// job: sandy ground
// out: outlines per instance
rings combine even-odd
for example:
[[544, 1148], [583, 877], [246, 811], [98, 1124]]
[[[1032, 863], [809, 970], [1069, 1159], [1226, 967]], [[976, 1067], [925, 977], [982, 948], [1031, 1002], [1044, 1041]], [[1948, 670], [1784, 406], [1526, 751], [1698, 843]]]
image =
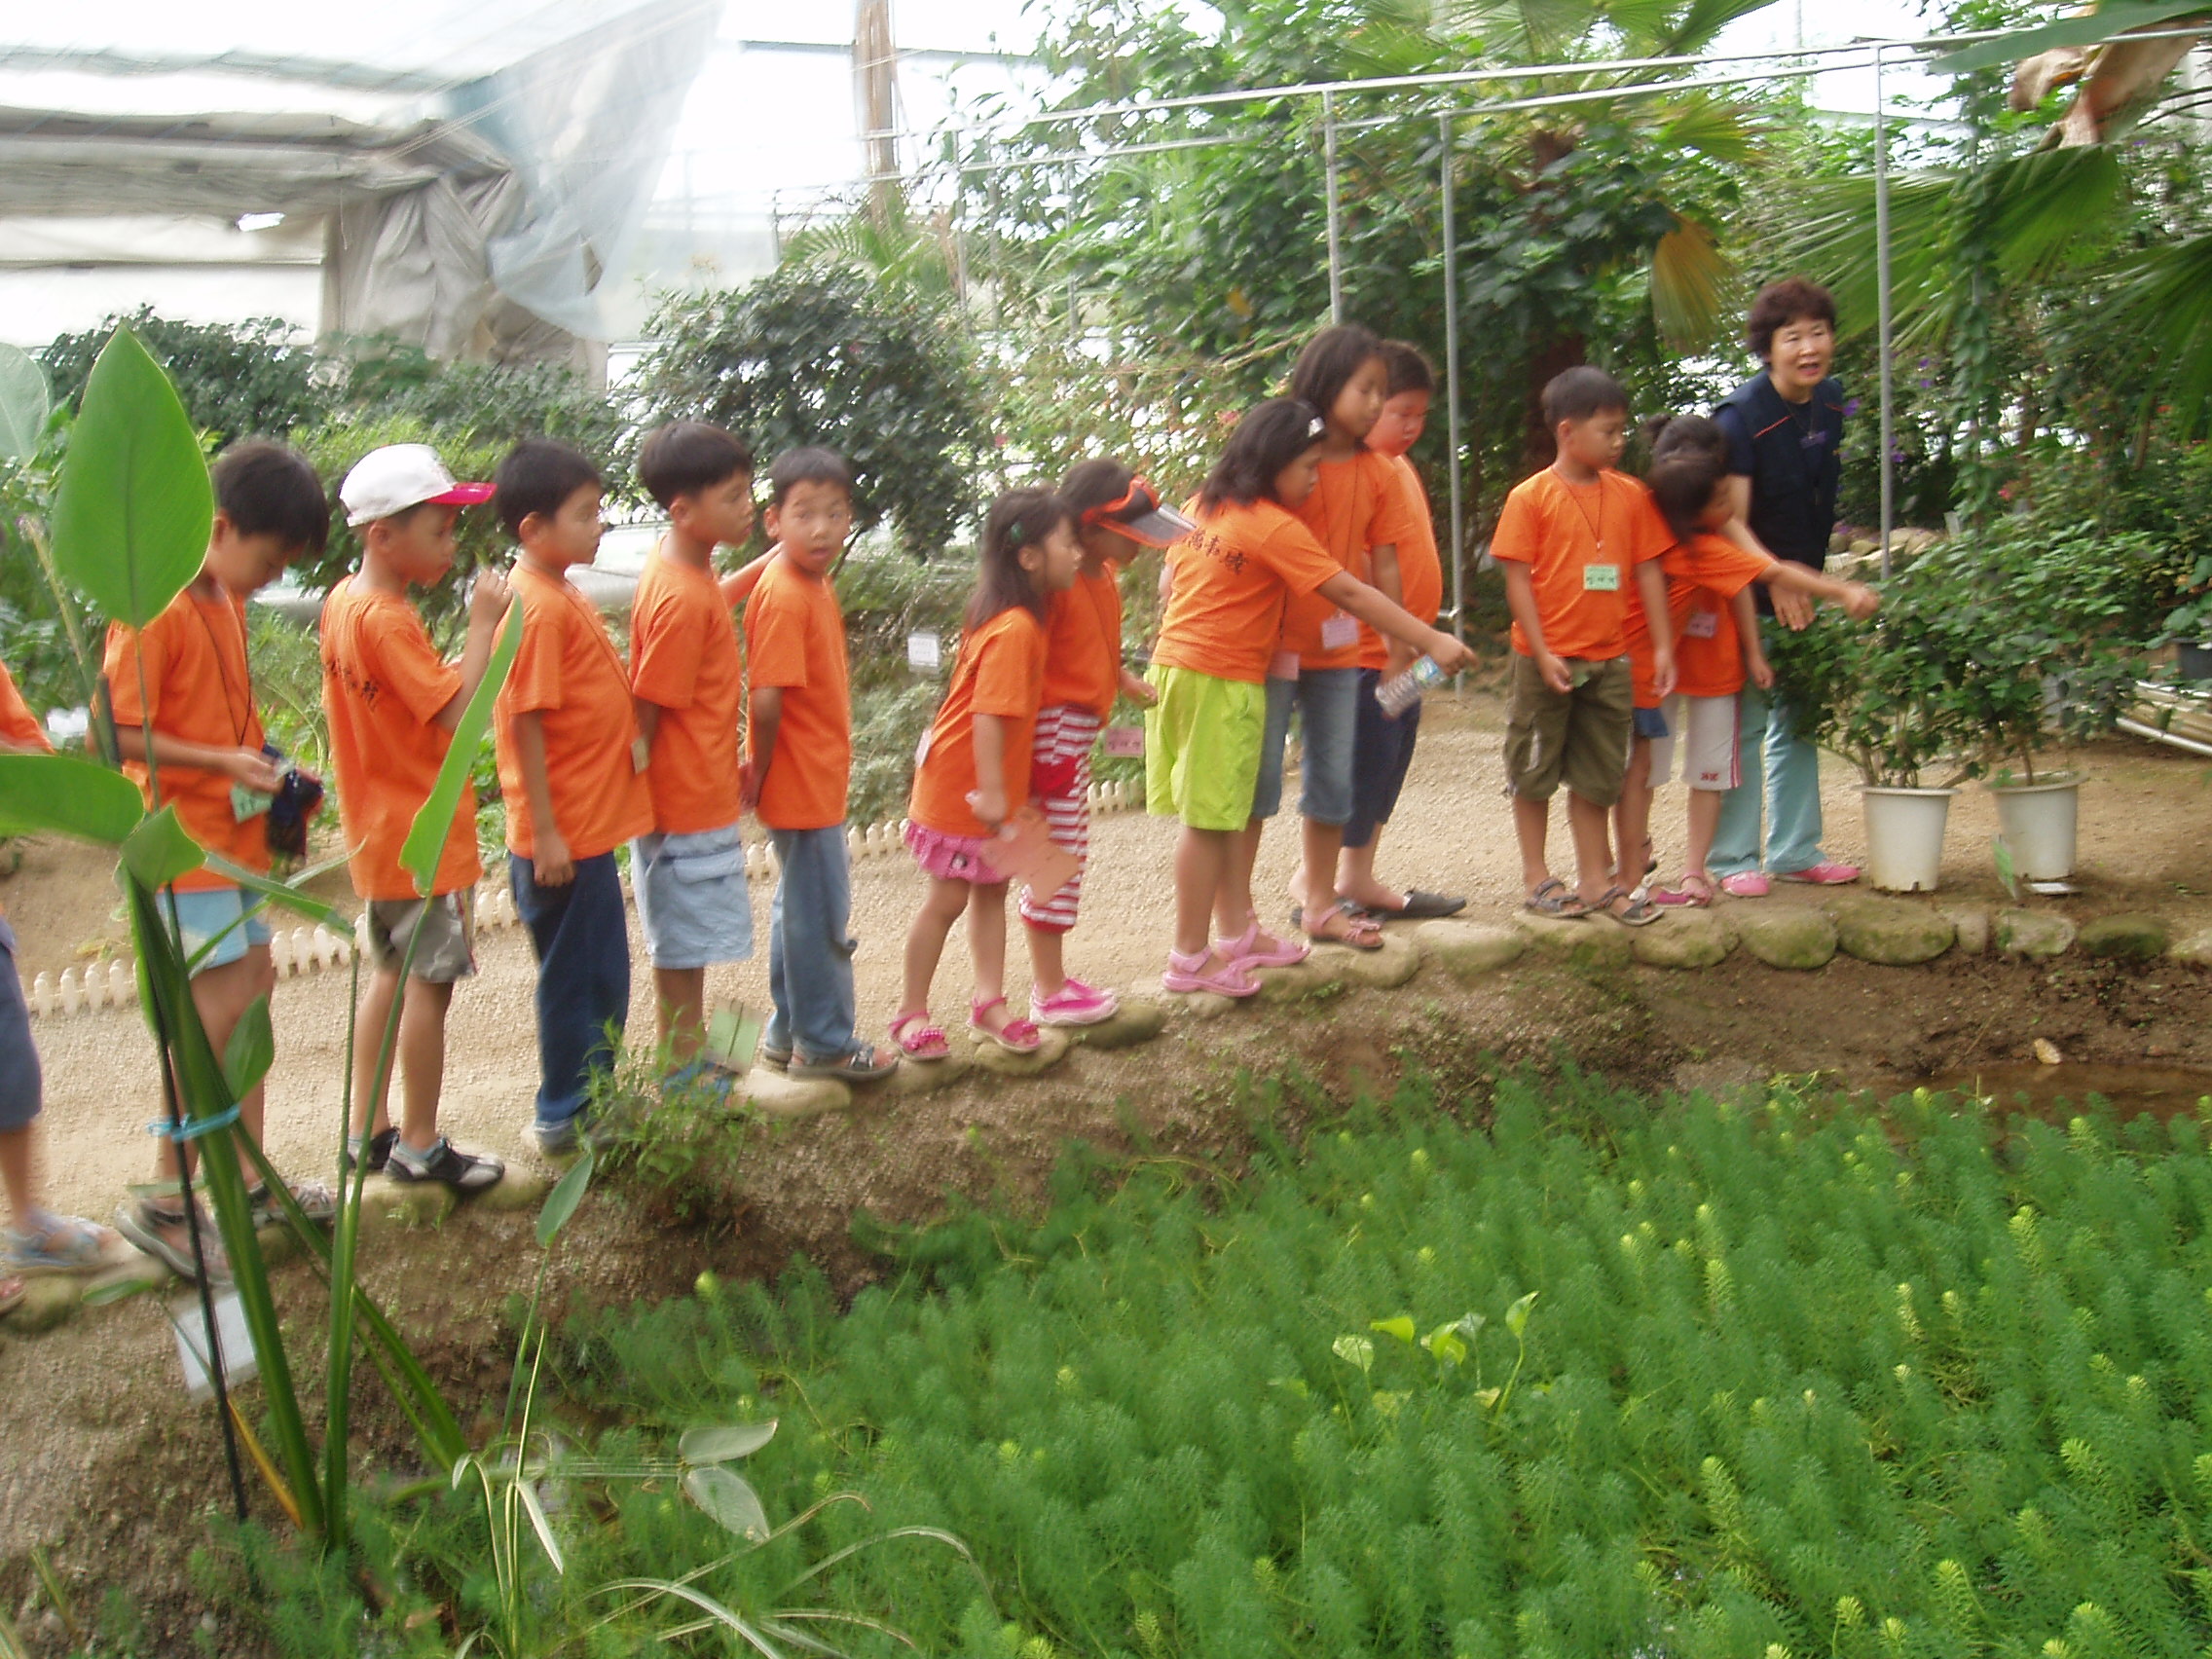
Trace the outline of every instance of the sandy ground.
[[[2146, 744], [2120, 741], [2084, 756], [2093, 781], [2083, 799], [2082, 897], [2065, 904], [2076, 916], [2152, 907], [2184, 923], [2212, 922], [2212, 765]], [[1492, 695], [1433, 699], [1412, 781], [1383, 845], [1386, 875], [1471, 898], [1469, 916], [1505, 917], [1519, 903], [1518, 866], [1503, 792], [1500, 706]], [[105, 1218], [129, 1183], [149, 1178], [154, 1154], [143, 1124], [157, 1112], [156, 1057], [135, 1013], [109, 1011], [34, 1022], [47, 1072], [46, 1128], [52, 1200], [58, 1207]], [[457, 996], [450, 1025], [445, 1124], [457, 1141], [521, 1158], [535, 1078], [530, 949], [519, 928], [485, 935], [479, 976]], [[1069, 968], [1095, 981], [1127, 986], [1158, 973], [1166, 942], [1166, 888], [1174, 825], [1127, 812], [1095, 823], [1084, 920], [1069, 941]], [[274, 1006], [279, 1052], [269, 1082], [268, 1143], [280, 1165], [305, 1176], [330, 1169], [340, 1104], [349, 979], [343, 971], [282, 981]], [[31, 842], [0, 897], [20, 936], [24, 975], [75, 965], [123, 933], [105, 861], [86, 848]], [[897, 1000], [900, 950], [921, 879], [903, 855], [864, 860], [854, 869], [854, 923], [864, 1027], [879, 1035]], [[1955, 800], [1943, 877], [1946, 898], [2000, 900], [1988, 851], [1996, 821], [1988, 797], [1972, 787]], [[1864, 844], [1853, 775], [1830, 757], [1823, 767], [1830, 857], [1859, 863]], [[1282, 917], [1296, 838], [1281, 822], [1264, 843], [1259, 884], [1264, 905]], [[764, 940], [755, 961], [711, 972], [710, 997], [757, 1009], [765, 1006]], [[968, 994], [968, 966], [957, 935], [939, 976], [936, 1009], [950, 1024]], [[1683, 792], [1665, 791], [1653, 815], [1665, 870], [1679, 866]], [[633, 921], [633, 1031], [650, 1032], [649, 977]], [[1026, 973], [1017, 942], [1013, 950], [1015, 1002], [1026, 994]], [[1812, 891], [1783, 887], [1766, 903], [1810, 902]], [[756, 927], [764, 927], [770, 894], [756, 884]], [[1566, 831], [1555, 816], [1554, 850], [1567, 858]]]

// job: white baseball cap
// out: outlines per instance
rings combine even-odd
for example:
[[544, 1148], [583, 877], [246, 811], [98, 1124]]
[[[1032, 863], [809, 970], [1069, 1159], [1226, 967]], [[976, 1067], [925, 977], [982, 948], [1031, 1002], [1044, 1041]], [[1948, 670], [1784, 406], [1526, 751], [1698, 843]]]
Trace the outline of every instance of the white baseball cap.
[[490, 500], [496, 491], [492, 483], [458, 483], [428, 444], [400, 444], [379, 448], [362, 459], [346, 476], [339, 493], [352, 528], [426, 503], [472, 505]]

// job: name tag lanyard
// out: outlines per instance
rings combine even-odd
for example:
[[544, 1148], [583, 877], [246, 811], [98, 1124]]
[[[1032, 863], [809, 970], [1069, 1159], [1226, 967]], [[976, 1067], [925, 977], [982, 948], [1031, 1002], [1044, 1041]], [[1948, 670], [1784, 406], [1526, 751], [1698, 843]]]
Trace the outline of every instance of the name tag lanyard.
[[[1594, 516], [1585, 505], [1571, 485], [1567, 486], [1567, 495], [1592, 535], [1598, 551], [1603, 556], [1605, 547], [1604, 535], [1605, 493], [1602, 475], [1598, 486], [1599, 494], [1598, 507]], [[1585, 585], [1588, 586], [1588, 573], [1586, 569]], [[1614, 582], [1617, 589], [1617, 575]]]

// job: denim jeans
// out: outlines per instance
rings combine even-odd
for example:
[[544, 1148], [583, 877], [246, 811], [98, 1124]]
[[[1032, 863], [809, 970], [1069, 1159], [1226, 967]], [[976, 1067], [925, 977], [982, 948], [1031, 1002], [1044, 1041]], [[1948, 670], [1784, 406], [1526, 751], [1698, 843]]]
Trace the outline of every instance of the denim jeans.
[[1304, 670], [1296, 682], [1271, 679], [1267, 682], [1267, 723], [1264, 730], [1260, 775], [1255, 785], [1254, 818], [1272, 818], [1281, 809], [1286, 746], [1294, 705], [1300, 717], [1303, 743], [1301, 815], [1317, 823], [1342, 826], [1353, 812], [1353, 755], [1359, 670], [1355, 668]]
[[1345, 849], [1365, 848], [1379, 828], [1388, 824], [1406, 780], [1420, 725], [1421, 702], [1418, 699], [1398, 716], [1385, 715], [1375, 694], [1382, 680], [1382, 670], [1359, 669], [1354, 730], [1352, 811], [1345, 825], [1343, 842]]
[[840, 1058], [855, 1050], [857, 1015], [853, 961], [857, 940], [850, 936], [850, 879], [845, 826], [809, 830], [770, 830], [781, 871], [771, 909], [769, 966], [772, 1013], [764, 1037], [765, 1045], [818, 1060]]
[[[1721, 813], [1708, 866], [1715, 879], [1763, 867], [1772, 874], [1788, 873], [1825, 862], [1820, 847], [1823, 826], [1817, 747], [1795, 735], [1792, 711], [1748, 681], [1740, 694], [1740, 785], [1723, 794]], [[1769, 618], [1761, 624], [1770, 636], [1778, 624]], [[1765, 819], [1762, 850], [1762, 805]]]
[[574, 877], [569, 885], [548, 887], [535, 882], [533, 862], [519, 855], [510, 856], [510, 878], [518, 912], [529, 932], [538, 963], [535, 1001], [541, 1078], [535, 1105], [536, 1121], [545, 1127], [567, 1123], [586, 1107], [593, 1072], [608, 1068], [627, 1020], [631, 976], [627, 917], [613, 852], [574, 863]]

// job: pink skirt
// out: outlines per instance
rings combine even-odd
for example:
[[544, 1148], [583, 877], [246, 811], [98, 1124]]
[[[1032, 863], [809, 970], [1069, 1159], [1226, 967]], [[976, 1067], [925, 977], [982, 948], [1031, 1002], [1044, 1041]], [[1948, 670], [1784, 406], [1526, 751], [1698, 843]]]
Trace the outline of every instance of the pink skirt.
[[996, 871], [987, 858], [990, 845], [988, 838], [957, 835], [933, 830], [917, 822], [908, 821], [903, 839], [924, 872], [935, 878], [987, 885], [1001, 884], [1008, 878]]

